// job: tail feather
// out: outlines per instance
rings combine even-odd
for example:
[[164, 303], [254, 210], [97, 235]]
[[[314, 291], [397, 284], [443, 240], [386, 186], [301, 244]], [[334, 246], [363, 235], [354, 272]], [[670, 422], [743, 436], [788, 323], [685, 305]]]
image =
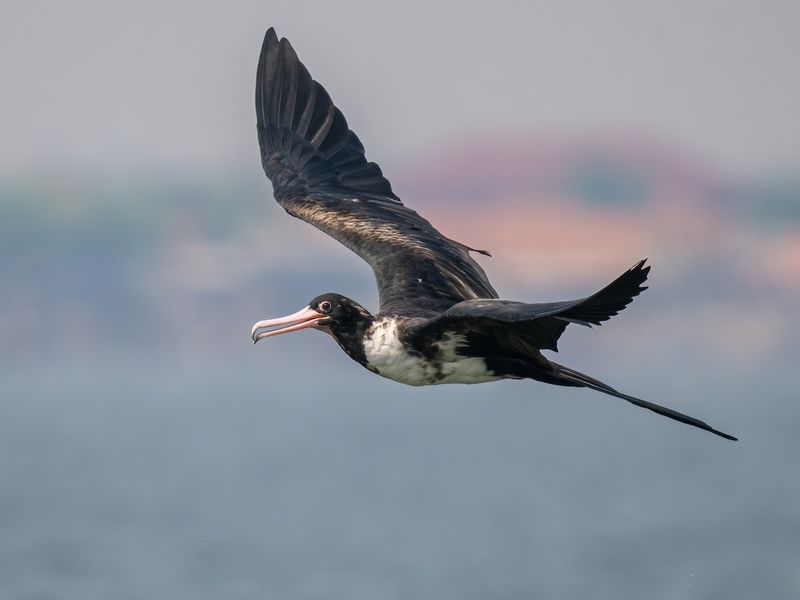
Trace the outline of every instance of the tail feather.
[[636, 398], [622, 393], [604, 383], [589, 376], [551, 361], [551, 363], [555, 370], [555, 377], [561, 379], [569, 385], [587, 387], [627, 401], [637, 406], [645, 408], [658, 414], [689, 425], [708, 431], [729, 440], [737, 441], [737, 438], [715, 429], [706, 423], [700, 420], [663, 406]]

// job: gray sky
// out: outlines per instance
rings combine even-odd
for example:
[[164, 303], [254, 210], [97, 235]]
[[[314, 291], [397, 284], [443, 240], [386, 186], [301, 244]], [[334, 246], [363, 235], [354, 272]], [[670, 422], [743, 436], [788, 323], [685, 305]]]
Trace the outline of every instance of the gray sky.
[[409, 157], [478, 134], [541, 134], [596, 135], [640, 133], [663, 139], [739, 173], [800, 169], [800, 77], [796, 63], [800, 50], [800, 3], [795, 1], [543, 2], [500, 3], [414, 2], [97, 2], [74, 0], [67, 2], [7, 2], [0, 28], [0, 71], [3, 83], [0, 104], [0, 172], [35, 171], [53, 166], [90, 172], [128, 168], [197, 169], [258, 168], [253, 107], [254, 70], [263, 33], [270, 24], [291, 40], [312, 75], [327, 88], [367, 147], [369, 157], [388, 167]]

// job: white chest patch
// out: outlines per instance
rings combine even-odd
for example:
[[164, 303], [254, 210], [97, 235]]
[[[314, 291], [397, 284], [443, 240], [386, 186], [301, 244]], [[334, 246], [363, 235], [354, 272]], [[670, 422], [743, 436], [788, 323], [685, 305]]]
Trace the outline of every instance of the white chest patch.
[[387, 378], [410, 385], [424, 385], [454, 383], [479, 383], [501, 379], [489, 371], [483, 358], [476, 357], [468, 357], [458, 354], [457, 350], [463, 341], [462, 335], [449, 334], [435, 344], [437, 351], [436, 358], [430, 359], [407, 352], [397, 335], [397, 320], [389, 318], [377, 319], [364, 338], [364, 349], [368, 368]]

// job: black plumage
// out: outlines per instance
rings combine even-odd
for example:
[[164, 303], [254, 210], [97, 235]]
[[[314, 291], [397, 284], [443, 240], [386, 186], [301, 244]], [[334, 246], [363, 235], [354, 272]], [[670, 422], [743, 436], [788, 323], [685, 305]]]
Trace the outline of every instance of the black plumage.
[[378, 165], [366, 160], [363, 146], [325, 90], [309, 74], [286, 39], [279, 40], [271, 27], [265, 36], [257, 69], [256, 94], [257, 129], [263, 169], [272, 183], [275, 198], [288, 213], [311, 224], [351, 249], [372, 267], [379, 288], [380, 312], [374, 316], [356, 302], [337, 294], [323, 294], [292, 316], [255, 323], [253, 341], [281, 333], [312, 327], [328, 332], [352, 358], [378, 374], [412, 385], [461, 382], [474, 383], [504, 378], [529, 378], [553, 384], [589, 388], [615, 396], [678, 421], [733, 439], [703, 422], [673, 410], [620, 393], [604, 383], [545, 358], [541, 350], [557, 351], [557, 341], [570, 322], [586, 326], [599, 325], [621, 311], [643, 290], [650, 267], [639, 262], [599, 292], [579, 300], [534, 304], [501, 300], [470, 252], [488, 253], [449, 239], [397, 198]]
[[286, 39], [280, 41], [271, 28], [265, 36], [257, 72], [256, 95], [257, 127], [263, 167], [273, 186], [275, 198], [288, 213], [304, 220], [336, 239], [359, 255], [372, 267], [378, 284], [381, 311], [407, 316], [434, 315], [461, 300], [498, 297], [481, 267], [469, 255], [471, 249], [442, 235], [426, 220], [400, 202], [377, 165], [366, 160], [363, 146], [321, 85], [312, 79]]

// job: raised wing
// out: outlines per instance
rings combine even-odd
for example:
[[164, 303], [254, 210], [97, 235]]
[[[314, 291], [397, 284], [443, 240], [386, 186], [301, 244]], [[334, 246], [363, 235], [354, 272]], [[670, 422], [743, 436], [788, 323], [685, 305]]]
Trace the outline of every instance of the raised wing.
[[256, 88], [257, 127], [263, 167], [273, 186], [275, 198], [288, 213], [313, 225], [354, 251], [371, 266], [378, 283], [381, 312], [402, 315], [435, 314], [465, 299], [498, 298], [481, 267], [468, 255], [473, 249], [445, 237], [426, 220], [401, 203], [377, 164], [366, 161], [363, 146], [321, 85], [313, 80], [285, 37], [279, 41], [271, 27], [266, 33], [258, 65]]

